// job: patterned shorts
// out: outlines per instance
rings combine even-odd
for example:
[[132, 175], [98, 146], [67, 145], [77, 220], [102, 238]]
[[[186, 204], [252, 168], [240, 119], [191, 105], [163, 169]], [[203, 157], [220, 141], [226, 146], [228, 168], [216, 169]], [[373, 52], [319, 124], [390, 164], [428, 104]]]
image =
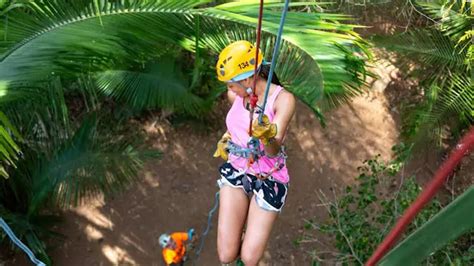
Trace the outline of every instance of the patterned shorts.
[[271, 176], [262, 181], [253, 175], [240, 172], [229, 163], [224, 163], [220, 168], [220, 172], [221, 178], [217, 181], [220, 188], [224, 185], [228, 185], [235, 188], [242, 188], [246, 194], [250, 196], [252, 193], [256, 196], [255, 198], [258, 206], [265, 210], [271, 211], [280, 212], [285, 202], [288, 189], [288, 184], [284, 184], [274, 180]]

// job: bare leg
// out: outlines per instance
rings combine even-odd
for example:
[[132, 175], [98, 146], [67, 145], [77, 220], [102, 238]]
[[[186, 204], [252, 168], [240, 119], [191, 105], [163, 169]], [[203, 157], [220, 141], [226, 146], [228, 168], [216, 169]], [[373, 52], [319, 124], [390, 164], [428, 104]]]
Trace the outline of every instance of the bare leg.
[[251, 200], [248, 215], [247, 226], [243, 244], [242, 243], [241, 258], [246, 266], [252, 266], [257, 265], [263, 254], [267, 244], [274, 222], [278, 216], [277, 212], [268, 211], [264, 210], [258, 206], [255, 200], [255, 196], [253, 196]]
[[225, 185], [220, 190], [220, 202], [218, 222], [218, 229], [217, 246], [219, 258], [222, 263], [230, 263], [236, 259], [240, 250], [242, 232], [249, 206], [249, 200], [247, 196], [241, 188], [235, 188]]

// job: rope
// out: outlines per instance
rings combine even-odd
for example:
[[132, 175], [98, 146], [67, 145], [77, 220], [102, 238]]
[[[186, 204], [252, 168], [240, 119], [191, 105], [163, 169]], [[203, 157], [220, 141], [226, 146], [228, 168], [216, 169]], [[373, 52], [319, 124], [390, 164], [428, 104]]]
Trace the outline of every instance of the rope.
[[[259, 123], [262, 123], [262, 119], [267, 102], [268, 98], [269, 91], [274, 70], [277, 61], [281, 39], [288, 9], [289, 4], [289, 0], [285, 0], [285, 3], [280, 21], [277, 37], [273, 53], [269, 74], [266, 85], [263, 104], [262, 111], [259, 115], [258, 119]], [[250, 97], [250, 116], [249, 135], [252, 136], [252, 126], [254, 110], [258, 102], [258, 98], [255, 93], [256, 88], [257, 64], [255, 64], [254, 77], [253, 87], [252, 94]], [[259, 48], [260, 44], [261, 32], [261, 24], [263, 13], [263, 1], [260, 1], [260, 6], [258, 23], [257, 36], [257, 41], [256, 60], [258, 61]], [[249, 167], [257, 158], [250, 157], [248, 163]], [[253, 140], [254, 142], [257, 141], [257, 145], [259, 146], [258, 140]]]
[[15, 244], [27, 254], [30, 259], [35, 265], [40, 266], [44, 266], [47, 264], [45, 264], [36, 258], [32, 251], [24, 244], [19, 240], [11, 229], [5, 221], [0, 216], [0, 226]]
[[[273, 52], [272, 60], [270, 68], [266, 86], [264, 97], [263, 105], [262, 109], [265, 110], [266, 105], [268, 97], [269, 91], [270, 86], [273, 75], [274, 69], [279, 53], [280, 44], [285, 20], [286, 18], [287, 13], [289, 4], [289, 0], [285, 0], [285, 4], [283, 9], [282, 14], [280, 21], [279, 28], [275, 45]], [[259, 114], [259, 123], [262, 123], [263, 112]]]
[[258, 98], [256, 94], [255, 95], [256, 85], [256, 78], [258, 70], [258, 58], [260, 47], [261, 33], [261, 29], [263, 14], [263, 9], [264, 1], [260, 0], [259, 13], [257, 29], [256, 48], [255, 66], [254, 71], [254, 80], [252, 89], [252, 93], [250, 97], [250, 117], [249, 134], [251, 137], [252, 133], [252, 123], [254, 111], [257, 104]]
[[201, 252], [204, 245], [205, 239], [208, 234], [212, 224], [212, 217], [215, 212], [217, 209], [219, 202], [219, 190], [215, 195], [215, 202], [213, 208], [209, 211], [208, 215], [208, 219], [206, 228], [201, 238], [199, 247], [197, 251], [196, 252], [196, 258], [193, 262], [193, 265], [196, 265], [195, 264], [199, 258]]
[[390, 249], [394, 243], [403, 232], [406, 227], [423, 207], [428, 202], [429, 202], [443, 184], [449, 175], [459, 163], [463, 157], [465, 155], [469, 154], [474, 148], [474, 127], [471, 127], [469, 131], [458, 143], [447, 160], [439, 168], [431, 181], [424, 189], [418, 197], [409, 207], [390, 232], [384, 239], [367, 262], [365, 266], [374, 266], [386, 253]]

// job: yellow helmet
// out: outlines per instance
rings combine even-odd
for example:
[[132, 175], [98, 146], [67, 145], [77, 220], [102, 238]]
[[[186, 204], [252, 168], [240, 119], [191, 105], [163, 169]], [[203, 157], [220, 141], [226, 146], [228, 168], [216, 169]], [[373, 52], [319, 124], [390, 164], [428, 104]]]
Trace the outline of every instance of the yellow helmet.
[[255, 66], [256, 61], [259, 68], [263, 60], [263, 54], [260, 50], [259, 53], [258, 59], [259, 60], [255, 60], [256, 52], [256, 47], [248, 41], [242, 40], [232, 43], [222, 50], [219, 57], [216, 67], [217, 75], [219, 80], [225, 82], [236, 82], [242, 80], [251, 76], [254, 74]]

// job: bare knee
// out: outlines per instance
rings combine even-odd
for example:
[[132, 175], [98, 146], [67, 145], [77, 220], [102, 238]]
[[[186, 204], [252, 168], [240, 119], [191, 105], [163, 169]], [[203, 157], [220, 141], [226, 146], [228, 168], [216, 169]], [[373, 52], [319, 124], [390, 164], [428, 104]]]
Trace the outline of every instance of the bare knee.
[[248, 266], [252, 266], [257, 265], [260, 260], [262, 256], [262, 254], [254, 249], [248, 247], [244, 247], [243, 245], [241, 252], [241, 258], [240, 258], [245, 265]]
[[224, 234], [220, 234], [220, 232], [219, 231], [217, 245], [219, 259], [221, 263], [230, 263], [234, 261], [235, 261], [239, 254], [238, 254], [240, 250], [240, 241], [234, 241]]
[[218, 247], [218, 254], [220, 262], [225, 264], [230, 263], [236, 260], [238, 255], [238, 249], [226, 247]]

